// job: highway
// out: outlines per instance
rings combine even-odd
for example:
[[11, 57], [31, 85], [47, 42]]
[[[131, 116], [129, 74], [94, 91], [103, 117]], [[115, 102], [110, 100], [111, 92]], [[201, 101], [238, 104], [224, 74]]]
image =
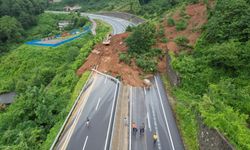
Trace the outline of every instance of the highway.
[[[112, 132], [112, 128], [117, 95], [119, 91], [119, 82], [106, 76], [98, 74], [99, 73], [94, 73], [92, 77], [89, 81], [88, 85], [84, 92], [84, 93], [81, 97], [82, 100], [75, 112], [69, 120], [56, 145], [54, 149], [63, 150], [104, 150], [109, 149], [110, 140]], [[89, 129], [86, 125], [87, 116], [90, 118], [90, 126]]]
[[123, 33], [125, 32], [127, 27], [130, 26], [134, 26], [135, 24], [126, 20], [114, 17], [101, 15], [91, 14], [85, 13], [81, 13], [81, 15], [83, 15], [87, 16], [91, 19], [96, 19], [101, 20], [111, 25], [113, 30], [112, 33], [113, 35]]
[[[130, 26], [137, 25], [133, 23], [124, 19], [108, 16], [94, 14], [88, 13], [81, 13], [82, 16], [88, 16], [91, 20], [94, 19], [101, 20], [105, 22], [110, 25], [111, 25], [112, 29], [112, 33], [113, 35], [123, 33], [125, 32], [127, 27]], [[70, 12], [58, 11], [45, 11], [49, 13], [68, 14]]]
[[[141, 88], [131, 88], [130, 100], [132, 106], [130, 106], [131, 110], [130, 110], [132, 115], [131, 118], [131, 122], [135, 122], [138, 127], [138, 132], [140, 125], [144, 122], [146, 126], [145, 131], [145, 135], [140, 136], [139, 131], [136, 135], [130, 134], [130, 143], [129, 150], [184, 150], [184, 147], [174, 119], [172, 111], [167, 99], [164, 87], [161, 80], [159, 76], [155, 76], [152, 81], [152, 85], [149, 89]], [[158, 141], [154, 146], [152, 136], [155, 131], [158, 136]]]

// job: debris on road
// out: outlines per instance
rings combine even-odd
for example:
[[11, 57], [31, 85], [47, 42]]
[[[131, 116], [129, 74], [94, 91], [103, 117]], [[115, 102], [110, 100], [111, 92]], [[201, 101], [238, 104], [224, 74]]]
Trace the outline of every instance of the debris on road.
[[[107, 74], [109, 74], [115, 77], [120, 77], [120, 78], [124, 84], [128, 84], [134, 86], [144, 87], [145, 85], [143, 81], [143, 79], [148, 77], [149, 74], [144, 73], [135, 63], [134, 61], [129, 65], [124, 63], [120, 61], [119, 56], [120, 52], [125, 52], [127, 51], [127, 47], [124, 41], [124, 39], [128, 37], [129, 33], [125, 33], [116, 35], [110, 37], [110, 45], [108, 46], [102, 44], [102, 43], [98, 44], [95, 46], [93, 51], [88, 57], [86, 62], [78, 69], [77, 74], [81, 75], [84, 71], [89, 70], [94, 66], [98, 66], [98, 70]], [[165, 70], [166, 66], [166, 60], [165, 58], [159, 63], [158, 67], [161, 73]]]

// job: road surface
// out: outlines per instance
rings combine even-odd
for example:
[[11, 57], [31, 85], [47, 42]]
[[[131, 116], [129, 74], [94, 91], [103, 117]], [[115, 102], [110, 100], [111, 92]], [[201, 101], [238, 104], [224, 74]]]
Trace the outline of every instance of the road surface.
[[[112, 27], [112, 32], [114, 35], [117, 34], [123, 33], [125, 32], [127, 27], [130, 26], [132, 26], [137, 25], [133, 23], [124, 19], [108, 16], [94, 14], [86, 13], [81, 13], [81, 15], [86, 16], [87, 16], [91, 19], [96, 19], [101, 20], [111, 25]], [[45, 12], [54, 13], [60, 13], [67, 14], [70, 12], [58, 11], [47, 11]]]
[[[131, 134], [130, 139], [131, 144], [129, 149], [132, 150], [184, 150], [183, 144], [178, 131], [172, 111], [167, 99], [164, 87], [159, 76], [155, 76], [152, 81], [152, 85], [149, 89], [137, 88], [131, 88], [131, 97], [130, 95], [131, 107], [131, 122], [135, 122], [138, 127], [138, 132], [139, 130], [139, 126], [144, 122], [146, 126], [145, 131], [145, 135], [140, 136], [139, 132], [136, 135]], [[158, 141], [154, 146], [152, 136], [155, 131], [158, 136]]]
[[[119, 84], [116, 80], [112, 79], [112, 80], [108, 77], [95, 73], [89, 83], [84, 93], [81, 97], [86, 103], [80, 103], [81, 105], [74, 111], [76, 111], [71, 117], [59, 139], [54, 149], [63, 150], [104, 150], [109, 148], [110, 140], [112, 131], [112, 127], [117, 96], [119, 89]], [[89, 129], [86, 125], [87, 116], [90, 118], [90, 126]]]

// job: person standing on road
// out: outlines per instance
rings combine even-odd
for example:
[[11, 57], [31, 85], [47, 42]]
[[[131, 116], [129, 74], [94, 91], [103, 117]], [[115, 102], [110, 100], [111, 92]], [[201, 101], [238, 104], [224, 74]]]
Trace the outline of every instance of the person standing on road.
[[153, 138], [152, 136], [153, 140], [153, 142], [155, 145], [158, 139], [158, 137], [155, 131], [153, 134]]
[[137, 127], [134, 121], [132, 124], [133, 133], [135, 136], [137, 131]]
[[90, 120], [88, 116], [86, 122], [86, 127], [89, 128], [90, 126]]
[[140, 127], [140, 135], [144, 134], [145, 128], [145, 124], [143, 122], [142, 125]]

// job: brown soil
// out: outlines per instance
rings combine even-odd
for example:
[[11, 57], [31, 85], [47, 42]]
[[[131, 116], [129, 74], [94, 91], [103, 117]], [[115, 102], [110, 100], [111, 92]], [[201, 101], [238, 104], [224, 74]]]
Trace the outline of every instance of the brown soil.
[[[106, 46], [101, 43], [95, 46], [94, 50], [92, 52], [87, 59], [87, 61], [78, 69], [77, 74], [80, 75], [85, 71], [90, 69], [96, 66], [98, 66], [97, 70], [111, 75], [117, 77], [115, 76], [120, 76], [123, 83], [126, 84], [133, 86], [144, 86], [143, 82], [143, 78], [149, 76], [146, 74], [144, 74], [142, 70], [136, 66], [134, 62], [130, 65], [128, 65], [122, 62], [120, 62], [119, 57], [119, 53], [127, 51], [127, 48], [125, 42], [124, 44], [124, 40], [129, 34], [130, 33], [125, 33], [123, 34], [115, 35], [111, 38], [111, 42], [109, 46]], [[159, 65], [160, 70], [166, 69], [165, 68], [164, 58]]]
[[[188, 5], [185, 10], [187, 15], [191, 17], [188, 20], [188, 25], [186, 29], [182, 31], [177, 31], [175, 26], [172, 27], [168, 26], [166, 22], [163, 23], [163, 24], [165, 28], [165, 35], [169, 40], [170, 41], [166, 44], [169, 50], [171, 50], [175, 52], [179, 52], [181, 48], [174, 42], [174, 39], [179, 36], [184, 36], [188, 38], [189, 40], [189, 45], [194, 46], [194, 45], [199, 37], [201, 33], [201, 28], [207, 21], [207, 12], [206, 5], [202, 3], [198, 3], [200, 4], [196, 4]], [[177, 12], [172, 16], [176, 23], [178, 21], [183, 18], [180, 16], [180, 12]]]
[[[119, 53], [127, 51], [126, 43], [125, 45], [124, 40], [127, 36], [128, 38], [129, 33], [123, 33], [125, 34], [114, 35], [111, 39], [110, 45], [106, 46], [101, 43], [96, 45], [94, 49], [87, 59], [87, 61], [78, 69], [77, 74], [81, 75], [84, 71], [89, 70], [97, 66], [97, 70], [111, 75], [116, 77], [117, 76], [121, 77], [122, 82], [129, 85], [134, 86], [144, 86], [143, 81], [144, 78], [150, 78], [152, 75], [144, 73], [141, 69], [137, 67], [133, 61], [131, 65], [127, 65], [119, 60]], [[191, 17], [188, 20], [188, 26], [185, 30], [181, 31], [176, 31], [175, 27], [168, 27], [166, 21], [162, 23], [165, 29], [165, 36], [169, 39], [169, 43], [161, 43], [159, 39], [155, 47], [160, 48], [166, 51], [168, 50], [172, 50], [175, 52], [180, 52], [180, 47], [173, 41], [175, 37], [180, 36], [185, 36], [190, 40], [189, 45], [194, 45], [201, 33], [200, 27], [207, 21], [206, 14], [206, 5], [201, 3], [199, 4], [190, 5], [186, 7], [186, 14]], [[166, 72], [166, 59], [164, 56], [158, 64], [158, 68], [160, 72]], [[182, 19], [178, 12], [173, 15], [174, 20], [177, 21]]]

